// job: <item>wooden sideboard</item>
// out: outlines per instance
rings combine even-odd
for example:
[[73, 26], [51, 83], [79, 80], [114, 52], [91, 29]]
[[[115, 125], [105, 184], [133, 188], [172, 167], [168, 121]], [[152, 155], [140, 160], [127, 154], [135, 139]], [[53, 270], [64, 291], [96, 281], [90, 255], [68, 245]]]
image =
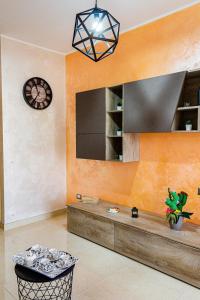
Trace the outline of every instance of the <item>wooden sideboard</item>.
[[170, 229], [165, 219], [150, 213], [139, 211], [139, 219], [132, 219], [130, 208], [119, 205], [115, 205], [120, 208], [120, 213], [116, 215], [111, 214], [107, 212], [107, 208], [114, 206], [110, 203], [101, 201], [97, 204], [91, 204], [75, 203], [68, 205], [67, 214], [67, 223], [68, 231], [115, 251], [158, 270], [188, 283], [196, 287], [200, 288], [200, 227], [189, 223], [184, 223], [182, 231], [175, 231]]

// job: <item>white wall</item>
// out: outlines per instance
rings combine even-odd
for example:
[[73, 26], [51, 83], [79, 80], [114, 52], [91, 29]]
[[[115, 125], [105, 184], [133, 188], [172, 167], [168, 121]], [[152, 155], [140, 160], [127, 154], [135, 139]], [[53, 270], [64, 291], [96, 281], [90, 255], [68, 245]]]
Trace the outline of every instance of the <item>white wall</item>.
[[1, 78], [1, 38], [0, 41], [0, 224], [2, 224], [3, 217], [2, 213], [3, 209], [3, 147], [2, 130], [2, 95]]
[[[4, 142], [3, 146], [4, 158], [4, 222], [5, 224], [35, 216], [56, 210], [64, 207], [66, 198], [66, 126], [65, 70], [65, 60], [64, 56], [6, 38], [2, 38], [1, 42], [2, 52], [2, 89], [3, 111], [3, 136]], [[25, 103], [22, 93], [23, 86], [26, 80], [34, 76], [41, 77], [45, 79], [51, 86], [53, 93], [53, 100], [50, 106], [46, 109], [42, 111], [35, 110], [31, 108]]]

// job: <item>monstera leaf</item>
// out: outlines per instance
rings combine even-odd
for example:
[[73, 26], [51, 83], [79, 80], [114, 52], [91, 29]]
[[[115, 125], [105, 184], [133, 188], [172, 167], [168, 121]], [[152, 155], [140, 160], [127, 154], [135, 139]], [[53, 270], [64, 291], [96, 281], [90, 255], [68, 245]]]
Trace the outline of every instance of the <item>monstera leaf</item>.
[[176, 202], [172, 201], [171, 199], [167, 198], [165, 202], [166, 205], [170, 207], [170, 209], [175, 210], [177, 210], [177, 207]]
[[178, 209], [182, 211], [183, 207], [183, 205], [184, 207], [187, 201], [188, 194], [182, 191], [182, 192], [178, 194], [179, 198], [179, 203], [177, 205]]
[[173, 224], [177, 224], [179, 217], [179, 216], [174, 213], [169, 213], [171, 214], [167, 215], [167, 220], [171, 222]]
[[187, 212], [183, 212], [182, 211], [181, 216], [185, 218], [190, 219], [190, 216], [194, 214], [192, 213]]
[[169, 198], [167, 198], [165, 204], [169, 206], [172, 210], [176, 210], [179, 209], [177, 205], [178, 203], [179, 205], [179, 197], [176, 192], [171, 192], [169, 189]]

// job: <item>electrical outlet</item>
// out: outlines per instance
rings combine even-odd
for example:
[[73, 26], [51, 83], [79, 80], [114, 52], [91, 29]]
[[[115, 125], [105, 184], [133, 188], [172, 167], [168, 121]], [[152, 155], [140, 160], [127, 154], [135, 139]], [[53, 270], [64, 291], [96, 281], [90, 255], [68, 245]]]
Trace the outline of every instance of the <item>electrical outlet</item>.
[[81, 198], [82, 200], [82, 195], [80, 194], [76, 194], [76, 199], [80, 200]]
[[198, 187], [198, 190], [197, 195], [200, 195], [200, 187]]

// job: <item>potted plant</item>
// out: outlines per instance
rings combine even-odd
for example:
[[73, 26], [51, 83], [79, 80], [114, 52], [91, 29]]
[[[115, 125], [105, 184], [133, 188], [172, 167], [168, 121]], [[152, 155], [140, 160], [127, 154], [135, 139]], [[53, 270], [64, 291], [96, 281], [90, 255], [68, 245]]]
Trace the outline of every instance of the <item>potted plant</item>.
[[186, 121], [185, 125], [186, 131], [191, 131], [192, 129], [192, 124], [191, 120], [187, 120], [189, 121]]
[[119, 102], [117, 104], [117, 110], [120, 111], [122, 110], [122, 104], [123, 103]]
[[121, 129], [117, 129], [116, 132], [117, 136], [121, 137], [122, 135], [122, 130]]
[[178, 194], [175, 192], [169, 190], [171, 189], [168, 189], [169, 196], [166, 200], [165, 203], [168, 207], [166, 211], [166, 218], [169, 222], [170, 226], [170, 228], [176, 230], [180, 230], [182, 226], [184, 217], [185, 218], [190, 219], [190, 216], [194, 213], [185, 212], [184, 213], [183, 208], [187, 202], [188, 194], [184, 192], [183, 191]]
[[119, 160], [122, 161], [123, 161], [123, 155], [119, 155]]

